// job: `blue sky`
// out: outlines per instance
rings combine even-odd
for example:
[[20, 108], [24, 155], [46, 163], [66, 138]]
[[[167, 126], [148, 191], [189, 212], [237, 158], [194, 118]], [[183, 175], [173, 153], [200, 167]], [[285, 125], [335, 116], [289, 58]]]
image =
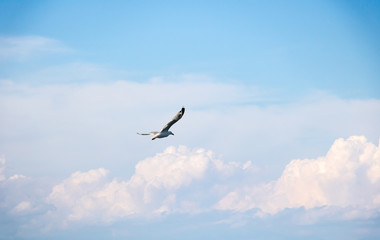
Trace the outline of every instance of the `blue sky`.
[[[2, 1], [2, 35], [14, 36], [27, 35], [36, 35], [56, 39], [79, 52], [74, 58], [102, 64], [127, 71], [137, 79], [142, 80], [152, 75], [168, 75], [192, 72], [209, 74], [223, 81], [238, 81], [282, 90], [288, 92], [317, 88], [345, 96], [364, 97], [378, 97], [378, 91], [372, 87], [378, 86], [379, 72], [376, 64], [379, 60], [379, 24], [376, 1], [367, 1], [360, 3], [353, 1], [321, 1], [313, 3], [304, 3], [300, 1], [273, 2], [243, 1], [237, 3], [213, 1], [205, 3], [185, 2], [114, 2], [110, 4], [102, 2], [87, 2], [63, 1], [58, 3], [46, 1], [18, 2]], [[336, 79], [344, 79], [344, 86]], [[63, 61], [61, 56], [55, 61]]]
[[[380, 90], [380, 4], [376, 1], [180, 1], [59, 1], [0, 1], [0, 239], [204, 239], [377, 239], [379, 235], [380, 189]], [[176, 135], [153, 141], [134, 133], [159, 129], [183, 106], [187, 107], [185, 116], [171, 129]]]

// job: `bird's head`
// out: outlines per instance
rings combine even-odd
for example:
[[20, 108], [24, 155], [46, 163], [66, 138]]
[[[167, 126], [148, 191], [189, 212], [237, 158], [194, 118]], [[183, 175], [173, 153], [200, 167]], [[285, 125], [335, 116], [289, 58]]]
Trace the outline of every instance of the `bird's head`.
[[169, 132], [170, 135], [174, 135], [174, 133], [170, 131]]

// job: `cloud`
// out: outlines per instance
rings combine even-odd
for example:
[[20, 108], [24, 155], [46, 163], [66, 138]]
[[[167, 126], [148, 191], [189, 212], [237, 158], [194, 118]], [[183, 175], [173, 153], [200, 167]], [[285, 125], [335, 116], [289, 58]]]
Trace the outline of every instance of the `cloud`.
[[62, 52], [66, 52], [70, 50], [58, 41], [53, 39], [37, 36], [28, 36], [26, 37], [0, 37], [0, 61], [12, 60], [17, 61], [22, 61], [27, 60], [34, 56], [37, 56], [41, 54], [48, 54]]
[[71, 176], [55, 186], [46, 199], [47, 203], [53, 205], [55, 209], [46, 213], [48, 217], [61, 222], [62, 226], [66, 226], [71, 222], [84, 221], [90, 223], [108, 222], [119, 216], [125, 216], [134, 213], [135, 209], [130, 194], [126, 191], [125, 182], [119, 182], [115, 180], [111, 181], [107, 180], [108, 171], [102, 168], [81, 172], [74, 172]]
[[138, 162], [132, 175], [126, 180], [110, 176], [110, 171], [102, 168], [74, 172], [68, 177], [58, 182], [37, 181], [19, 174], [3, 178], [1, 185], [0, 213], [10, 219], [20, 221], [20, 226], [26, 234], [34, 229], [46, 231], [82, 225], [107, 225], [123, 219], [139, 218], [148, 219], [176, 214], [202, 214], [212, 211], [230, 211], [230, 216], [239, 215], [246, 219], [252, 218], [252, 212], [257, 217], [274, 215], [287, 209], [304, 209], [300, 222], [305, 223], [313, 222], [324, 217], [349, 219], [370, 218], [378, 216], [380, 212], [380, 160], [379, 147], [367, 141], [365, 137], [353, 136], [347, 139], [337, 139], [325, 156], [313, 159], [293, 160], [287, 165], [278, 180], [261, 183], [254, 179], [260, 170], [249, 161], [244, 163], [231, 161], [223, 161], [211, 151], [199, 148], [191, 149], [185, 146], [169, 147], [162, 152]]
[[0, 218], [3, 220], [0, 226], [1, 232], [0, 238], [8, 239], [13, 238], [21, 231], [32, 226], [33, 232], [39, 232], [47, 222], [45, 221], [37, 225], [35, 224], [36, 220], [48, 211], [49, 207], [44, 200], [48, 193], [54, 183], [54, 180], [47, 181], [43, 178], [32, 178], [19, 174], [15, 174], [9, 177], [8, 173], [11, 168], [6, 168], [6, 161], [4, 157], [0, 161], [1, 167], [3, 170], [2, 179], [0, 182]]
[[[219, 174], [223, 177], [234, 174], [238, 171], [245, 171], [251, 168], [250, 162], [243, 165], [234, 162], [224, 163], [216, 157], [212, 152], [201, 149], [190, 150], [184, 146], [177, 147], [169, 147], [163, 152], [139, 162], [136, 166], [135, 172], [128, 181], [122, 181], [115, 179], [108, 179], [108, 171], [102, 168], [90, 170], [86, 172], [75, 172], [71, 176], [55, 186], [47, 198], [47, 203], [54, 206], [54, 210], [48, 212], [46, 216], [56, 220], [64, 227], [76, 222], [98, 223], [111, 222], [117, 219], [132, 216], [148, 216], [179, 211], [184, 212], [191, 210], [199, 209], [199, 203], [210, 196], [200, 196], [205, 199], [198, 199], [198, 205], [194, 199], [189, 199], [181, 194], [177, 195], [179, 190], [189, 187], [192, 183], [208, 181], [205, 175]], [[196, 194], [192, 191], [190, 195]]]
[[[110, 156], [109, 164], [120, 164], [120, 156], [125, 156], [125, 152], [132, 154], [131, 159], [142, 159], [144, 151], [134, 151], [144, 146], [137, 146], [136, 131], [149, 131], [161, 128], [164, 123], [183, 105], [189, 110], [187, 118], [180, 122], [195, 120], [188, 128], [197, 128], [197, 123], [203, 124], [202, 128], [206, 127], [214, 113], [203, 116], [198, 114], [206, 111], [201, 107], [206, 105], [210, 106], [219, 105], [226, 102], [238, 102], [250, 97], [255, 98], [250, 91], [242, 86], [236, 86], [229, 84], [204, 82], [192, 83], [175, 82], [171, 83], [138, 83], [130, 81], [113, 81], [104, 83], [61, 84], [53, 85], [30, 85], [23, 83], [9, 82], [0, 86], [0, 110], [3, 116], [0, 120], [0, 129], [4, 134], [0, 140], [0, 145], [4, 150], [4, 154], [15, 157], [20, 163], [28, 159], [42, 164], [37, 164], [61, 173], [63, 169], [71, 168], [64, 173], [68, 174], [78, 169], [89, 169], [94, 161], [102, 162], [105, 155]], [[163, 147], [148, 150], [147, 154], [153, 154], [161, 150]], [[28, 174], [31, 168], [21, 169], [27, 165], [20, 164], [21, 171]], [[73, 159], [74, 164], [66, 164], [65, 159]], [[132, 143], [121, 147], [121, 143], [126, 141]], [[190, 140], [195, 137], [193, 133], [189, 133]], [[55, 158], [54, 164], [47, 159]], [[104, 168], [110, 169], [114, 166], [108, 165]], [[39, 141], [27, 141], [32, 138]], [[38, 172], [42, 168], [33, 168]], [[200, 122], [200, 117], [207, 121]], [[106, 152], [100, 153], [95, 153], [99, 150]], [[74, 67], [85, 67], [80, 64]], [[160, 94], [165, 91], [171, 94]], [[75, 151], [67, 151], [67, 149], [75, 149]], [[220, 95], [226, 96], [221, 100]], [[191, 147], [203, 146], [199, 144]], [[94, 145], [101, 144], [101, 148]], [[18, 151], [21, 147], [25, 151]], [[196, 99], [193, 95], [199, 95]], [[87, 165], [77, 166], [83, 163]], [[211, 131], [208, 135], [213, 136]]]
[[62, 87], [63, 84], [69, 85], [73, 85], [87, 82], [88, 83], [94, 83], [109, 82], [115, 79], [122, 79], [127, 73], [123, 71], [112, 70], [101, 65], [79, 61], [74, 61], [76, 62], [72, 62], [55, 65], [47, 66], [37, 70], [33, 72], [28, 72], [26, 77], [24, 76], [16, 77], [15, 80], [20, 82], [29, 83], [33, 83], [37, 85], [47, 84], [54, 85], [59, 85]]
[[254, 209], [259, 209], [258, 215], [267, 214], [275, 214], [287, 208], [298, 208], [311, 209], [320, 207], [324, 208], [329, 207], [341, 209], [347, 209], [340, 214], [347, 218], [367, 217], [373, 215], [378, 215], [380, 211], [380, 167], [380, 147], [368, 142], [365, 137], [354, 136], [347, 139], [339, 139], [335, 141], [326, 155], [315, 159], [292, 160], [286, 167], [279, 179], [275, 181], [253, 187], [246, 184], [244, 187], [239, 187], [225, 195], [215, 206], [216, 209], [223, 210], [231, 210], [243, 212]]
[[2, 181], [6, 179], [5, 174], [4, 176], [5, 165], [4, 167], [5, 163], [5, 159], [4, 156], [0, 156], [0, 181]]
[[31, 203], [28, 201], [24, 201], [20, 202], [17, 206], [14, 207], [14, 211], [18, 212], [22, 212], [27, 211], [31, 209]]
[[[129, 163], [121, 160], [128, 155], [132, 160], [141, 159], [162, 150], [163, 142], [158, 142], [151, 148], [146, 149], [143, 138], [137, 139], [135, 132], [157, 130], [183, 105], [187, 108], [186, 116], [172, 128], [176, 136], [165, 140], [176, 140], [189, 147], [202, 147], [223, 154], [226, 161], [256, 161], [256, 165], [268, 164], [280, 171], [287, 161], [295, 156], [306, 157], [312, 154], [322, 154], [327, 146], [326, 142], [330, 142], [338, 137], [347, 137], [351, 135], [365, 135], [373, 142], [380, 134], [379, 124], [380, 116], [376, 110], [380, 107], [380, 101], [375, 99], [359, 100], [347, 100], [329, 96], [322, 96], [312, 100], [306, 99], [291, 103], [278, 104], [271, 102], [261, 103], [262, 95], [245, 86], [211, 82], [165, 82], [157, 83], [124, 81], [74, 83], [43, 85], [31, 85], [23, 83], [11, 82], [0, 87], [0, 111], [2, 115], [0, 123], [2, 153], [15, 159], [19, 169], [26, 175], [32, 175], [39, 171], [67, 175], [79, 169], [92, 169], [94, 165], [108, 169], [125, 169], [131, 167]], [[88, 66], [74, 64], [75, 72], [87, 71]], [[27, 167], [26, 160], [38, 163], [34, 166]], [[106, 163], [102, 163], [105, 156], [110, 160]], [[66, 159], [72, 159], [72, 164], [67, 164]], [[279, 149], [273, 152], [273, 146]], [[171, 94], [161, 94], [166, 91]], [[57, 70], [58, 75], [63, 75]]]
[[130, 184], [134, 187], [143, 187], [144, 191], [144, 202], [152, 202], [151, 195], [150, 189], [160, 189], [170, 191], [178, 189], [183, 186], [187, 186], [194, 180], [201, 179], [205, 173], [212, 158], [213, 158], [212, 152], [207, 152], [202, 149], [197, 150], [194, 152], [189, 151], [186, 147], [182, 146], [177, 149], [174, 147], [167, 148], [164, 152], [153, 157], [140, 162], [136, 166], [135, 173], [131, 179]]
[[275, 181], [259, 184], [252, 182], [250, 177], [257, 172], [252, 163], [224, 162], [215, 156], [213, 152], [202, 149], [191, 150], [184, 146], [168, 148], [161, 153], [137, 163], [134, 173], [129, 180], [108, 179], [108, 171], [102, 168], [92, 170], [85, 172], [75, 172], [71, 176], [55, 186], [47, 198], [47, 202], [53, 205], [55, 210], [50, 211], [48, 215], [64, 226], [77, 222], [97, 223], [112, 222], [125, 217], [145, 217], [178, 212], [186, 213], [203, 212], [213, 209], [220, 210], [231, 210], [239, 212], [255, 211], [257, 216], [273, 215], [286, 209], [294, 209], [303, 208], [309, 214], [309, 218], [317, 218], [333, 212], [346, 219], [367, 218], [378, 216], [380, 208], [380, 152], [379, 147], [367, 141], [365, 137], [354, 136], [347, 139], [339, 139], [335, 141], [326, 155], [315, 159], [292, 160], [285, 168], [280, 178]]

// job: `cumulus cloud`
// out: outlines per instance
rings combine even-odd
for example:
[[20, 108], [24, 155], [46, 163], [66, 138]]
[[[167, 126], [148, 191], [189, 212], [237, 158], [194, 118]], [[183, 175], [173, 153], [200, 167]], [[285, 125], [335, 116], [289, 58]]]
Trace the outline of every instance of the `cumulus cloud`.
[[107, 178], [108, 171], [102, 168], [92, 170], [85, 172], [75, 172], [71, 176], [55, 186], [47, 198], [47, 202], [55, 207], [55, 210], [50, 211], [47, 215], [55, 219], [59, 219], [63, 226], [67, 226], [72, 222], [82, 221], [89, 222], [110, 222], [116, 219], [129, 216], [146, 216], [179, 211], [193, 210], [197, 207], [189, 200], [177, 195], [177, 190], [184, 188], [197, 181], [205, 180], [205, 174], [215, 172], [225, 176], [226, 173], [232, 174], [237, 171], [244, 171], [250, 168], [250, 163], [243, 164], [233, 163], [224, 163], [216, 157], [212, 152], [201, 149], [191, 150], [184, 146], [177, 147], [169, 147], [163, 152], [139, 162], [136, 166], [134, 175], [127, 181]]
[[[57, 183], [45, 185], [33, 183], [32, 179], [22, 175], [4, 176], [0, 186], [4, 195], [0, 200], [0, 210], [9, 217], [18, 218], [22, 216], [24, 220], [29, 216], [33, 219], [23, 224], [30, 229], [47, 229], [66, 228], [78, 224], [108, 224], [124, 218], [148, 218], [176, 213], [196, 214], [212, 210], [217, 211], [247, 212], [251, 216], [252, 212], [258, 217], [276, 214], [286, 209], [296, 209], [303, 208], [305, 212], [302, 222], [313, 221], [327, 215], [346, 219], [369, 218], [376, 216], [380, 213], [380, 147], [368, 142], [365, 137], [354, 136], [347, 139], [339, 139], [334, 142], [326, 155], [313, 159], [292, 160], [285, 168], [277, 180], [265, 183], [258, 183], [252, 179], [258, 173], [258, 169], [249, 161], [244, 163], [223, 161], [211, 151], [197, 148], [193, 149], [183, 146], [167, 148], [162, 152], [138, 162], [131, 177], [125, 180], [111, 176], [108, 170], [101, 168], [74, 172], [67, 178]], [[3, 168], [5, 163], [3, 158]]]
[[[0, 170], [4, 170], [1, 174], [0, 189], [0, 218], [6, 222], [12, 222], [13, 226], [18, 226], [15, 228], [13, 227], [8, 229], [9, 225], [6, 224], [1, 226], [2, 234], [1, 236], [8, 239], [14, 237], [14, 235], [10, 236], [6, 235], [16, 229], [18, 231], [26, 225], [28, 225], [47, 211], [49, 207], [46, 203], [44, 199], [51, 188], [53, 184], [45, 179], [34, 179], [20, 174], [8, 175], [9, 171], [6, 167], [6, 161], [3, 156], [0, 160]], [[39, 225], [38, 230], [40, 230]]]
[[125, 182], [119, 182], [115, 180], [111, 181], [107, 180], [108, 171], [102, 168], [81, 172], [74, 172], [71, 176], [55, 186], [47, 198], [47, 203], [52, 204], [56, 209], [48, 212], [48, 216], [61, 222], [63, 226], [67, 226], [69, 222], [81, 221], [85, 221], [94, 223], [111, 221], [114, 217], [132, 214], [135, 210], [130, 194], [126, 191]]
[[54, 210], [49, 211], [48, 215], [64, 226], [74, 222], [101, 223], [114, 221], [121, 218], [136, 216], [151, 216], [176, 212], [201, 212], [211, 210], [232, 210], [240, 212], [256, 211], [256, 216], [273, 215], [285, 209], [303, 208], [310, 213], [309, 217], [317, 218], [333, 211], [345, 218], [356, 218], [377, 216], [380, 209], [380, 147], [368, 142], [365, 137], [354, 136], [347, 139], [339, 139], [335, 141], [326, 155], [315, 159], [292, 160], [285, 168], [280, 178], [275, 181], [259, 184], [252, 182], [249, 176], [255, 173], [253, 163], [224, 162], [211, 151], [200, 149], [191, 150], [185, 146], [169, 147], [162, 152], [137, 163], [134, 174], [126, 181], [108, 178], [108, 171], [102, 168], [92, 170], [85, 172], [75, 172], [71, 176], [55, 186], [47, 198], [47, 202], [54, 206]]
[[380, 147], [368, 142], [365, 137], [354, 136], [347, 139], [339, 139], [335, 141], [326, 155], [315, 159], [292, 160], [286, 167], [281, 176], [278, 180], [268, 183], [252, 187], [245, 184], [247, 186], [237, 188], [224, 196], [215, 206], [216, 209], [223, 210], [233, 210], [242, 212], [254, 209], [259, 209], [258, 215], [269, 214], [275, 214], [287, 208], [299, 208], [310, 209], [320, 207], [335, 207], [341, 209], [348, 209], [341, 214], [348, 218], [365, 217], [372, 214], [377, 215], [380, 211], [380, 173], [379, 169], [380, 159]]
[[151, 185], [157, 188], [172, 189], [177, 189], [183, 185], [189, 185], [193, 179], [200, 179], [203, 177], [204, 173], [208, 166], [210, 160], [213, 156], [212, 152], [199, 149], [194, 152], [189, 151], [189, 149], [181, 145], [178, 149], [174, 147], [168, 147], [164, 152], [140, 162], [137, 165], [135, 174], [132, 178], [132, 182], [139, 182], [143, 181], [146, 185]]

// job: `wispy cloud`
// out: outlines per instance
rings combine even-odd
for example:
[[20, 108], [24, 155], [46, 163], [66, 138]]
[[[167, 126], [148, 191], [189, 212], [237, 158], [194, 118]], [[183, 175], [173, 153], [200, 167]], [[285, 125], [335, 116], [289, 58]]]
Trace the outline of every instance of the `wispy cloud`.
[[39, 56], [43, 54], [49, 54], [63, 52], [69, 52], [73, 50], [71, 50], [60, 42], [56, 40], [49, 38], [38, 36], [16, 37], [6, 37], [2, 36], [4, 37], [0, 37], [0, 61], [4, 61], [8, 60], [15, 61], [22, 61], [27, 60], [33, 57]]
[[[11, 155], [15, 158], [19, 168], [25, 174], [36, 171], [68, 174], [76, 170], [93, 168], [94, 161], [100, 167], [111, 169], [130, 169], [129, 163], [121, 160], [127, 155], [132, 159], [140, 159], [162, 150], [166, 142], [157, 142], [148, 149], [144, 147], [146, 139], [137, 137], [136, 132], [143, 131], [159, 130], [182, 105], [188, 110], [184, 118], [173, 129], [175, 137], [166, 140], [172, 145], [174, 140], [190, 147], [203, 147], [222, 154], [227, 161], [254, 161], [260, 166], [270, 164], [279, 171], [293, 156], [308, 157], [308, 153], [321, 154], [328, 145], [324, 141], [330, 142], [339, 137], [346, 137], [352, 135], [364, 135], [373, 142], [378, 138], [380, 131], [379, 125], [380, 117], [377, 110], [380, 106], [380, 101], [375, 99], [359, 100], [347, 100], [325, 95], [312, 99], [301, 99], [293, 103], [274, 104], [270, 102], [264, 105], [256, 104], [240, 104], [247, 99], [262, 99], [261, 93], [253, 91], [245, 86], [210, 82], [166, 82], [156, 83], [140, 82], [124, 81], [74, 83], [39, 85], [28, 85], [27, 83], [3, 82], [0, 89], [0, 129], [2, 133], [0, 145], [4, 151], [0, 154]], [[44, 168], [24, 167], [26, 159], [40, 164]], [[105, 156], [110, 156], [105, 166], [101, 165]], [[71, 164], [66, 164], [66, 159], [73, 159]], [[273, 151], [274, 146], [278, 151]], [[49, 159], [55, 159], [54, 163]]]

